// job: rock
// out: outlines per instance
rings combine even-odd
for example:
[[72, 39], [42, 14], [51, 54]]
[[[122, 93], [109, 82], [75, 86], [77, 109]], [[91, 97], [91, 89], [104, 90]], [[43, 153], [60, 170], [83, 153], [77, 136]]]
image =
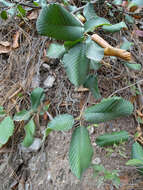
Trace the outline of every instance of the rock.
[[92, 162], [94, 164], [100, 164], [101, 163], [101, 159], [99, 157], [95, 158]]
[[42, 140], [38, 138], [35, 138], [33, 142], [29, 147], [25, 147], [21, 145], [21, 150], [24, 152], [37, 152], [40, 148], [42, 144]]
[[44, 152], [41, 154], [40, 161], [45, 163], [46, 161], [46, 153]]
[[89, 128], [89, 133], [90, 135], [94, 133], [94, 127], [93, 126]]
[[52, 179], [51, 174], [52, 173], [48, 172], [47, 179], [47, 181], [51, 181]]
[[23, 184], [21, 183], [19, 183], [18, 188], [18, 190], [24, 190]]
[[55, 77], [51, 75], [49, 75], [44, 82], [44, 87], [47, 88], [51, 88], [53, 86], [55, 79]]
[[27, 183], [25, 183], [25, 190], [29, 190], [30, 189], [30, 185]]
[[98, 146], [97, 145], [95, 142], [91, 144], [94, 146]]
[[45, 69], [49, 70], [50, 68], [50, 66], [48, 64], [44, 63], [42, 65], [44, 69]]

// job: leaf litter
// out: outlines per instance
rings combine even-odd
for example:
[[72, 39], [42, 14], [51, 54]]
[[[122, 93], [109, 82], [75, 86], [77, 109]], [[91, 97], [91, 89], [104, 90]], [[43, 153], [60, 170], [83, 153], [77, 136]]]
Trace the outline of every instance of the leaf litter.
[[[50, 112], [54, 116], [60, 113], [69, 113], [78, 116], [84, 103], [86, 105], [91, 105], [96, 102], [90, 93], [85, 88], [81, 87], [76, 91], [67, 79], [65, 73], [58, 60], [47, 59], [43, 63], [44, 53], [44, 48], [43, 46], [45, 38], [41, 37], [37, 37], [33, 20], [37, 18], [37, 14], [35, 10], [28, 15], [29, 23], [16, 19], [15, 24], [11, 21], [10, 26], [8, 22], [6, 26], [2, 25], [0, 27], [1, 34], [0, 45], [0, 68], [1, 72], [0, 77], [0, 105], [4, 105], [6, 112], [13, 116], [17, 110], [21, 110], [30, 106], [29, 98], [29, 94], [32, 90], [32, 82], [34, 77], [37, 76], [39, 81], [38, 83], [41, 87], [44, 85], [44, 81], [49, 75], [56, 76], [56, 80], [51, 88], [46, 91], [46, 100], [51, 103]], [[95, 189], [95, 180], [91, 178], [92, 172], [87, 170], [87, 177], [84, 177], [81, 184], [68, 172], [67, 155], [69, 140], [71, 132], [66, 133], [66, 139], [64, 134], [51, 134], [44, 147], [44, 148], [35, 154], [20, 154], [18, 146], [20, 143], [24, 132], [23, 128], [25, 123], [21, 123], [20, 125], [16, 124], [16, 130], [15, 135], [12, 139], [14, 145], [12, 146], [10, 141], [7, 147], [11, 149], [11, 152], [8, 151], [0, 155], [0, 159], [4, 168], [5, 170], [0, 169], [1, 174], [0, 181], [4, 181], [4, 185], [5, 189], [9, 189], [10, 185], [18, 178], [23, 179], [22, 177], [25, 166], [28, 168], [30, 174], [24, 179], [27, 185], [30, 178], [34, 189], [40, 188], [42, 189], [47, 188], [51, 189], [55, 186], [61, 190], [68, 189], [78, 189], [84, 186], [83, 190]], [[98, 71], [99, 77], [99, 88], [103, 97], [108, 97], [114, 92], [142, 78], [142, 70], [134, 72], [130, 71], [122, 65], [120, 64], [120, 60], [107, 57], [105, 57], [103, 67]], [[116, 154], [116, 157], [105, 158], [106, 151], [99, 148], [97, 148], [94, 158], [98, 157], [107, 168], [118, 168], [121, 172], [121, 185], [123, 185], [122, 189], [138, 188], [142, 187], [141, 179], [137, 173], [133, 174], [131, 168], [124, 167], [126, 160]], [[102, 34], [105, 39], [114, 46], [118, 45], [123, 35], [129, 41], [134, 43], [135, 45], [131, 51], [133, 57], [138, 63], [142, 63], [142, 53], [139, 48], [143, 46], [141, 36], [142, 38], [142, 30], [135, 28], [134, 35], [130, 26], [129, 31], [123, 31], [119, 34], [110, 35]], [[126, 118], [118, 121], [108, 122], [96, 129], [96, 131], [90, 137], [93, 144], [95, 137], [106, 132], [112, 132], [113, 128], [125, 130], [125, 129], [133, 135], [136, 133], [137, 125], [132, 118]], [[130, 99], [131, 96], [136, 95], [128, 88], [124, 91], [119, 91], [117, 95]], [[103, 7], [102, 12], [101, 9], [96, 10], [100, 16], [104, 16], [109, 19], [106, 13], [107, 10]], [[41, 137], [42, 130], [42, 126], [36, 132], [37, 137]], [[4, 161], [6, 161], [6, 157], [11, 158], [7, 167], [3, 165]], [[49, 69], [47, 70], [40, 66], [43, 64], [47, 64]], [[126, 150], [131, 149], [130, 145], [125, 145]], [[24, 163], [24, 165], [18, 162], [21, 158]], [[42, 124], [45, 127], [47, 121], [44, 120]], [[111, 67], [106, 67], [106, 63], [110, 63]], [[43, 163], [43, 152], [46, 155]], [[47, 178], [50, 172], [50, 182]], [[129, 153], [127, 150], [127, 155], [129, 159]], [[13, 170], [15, 173], [14, 177], [12, 174]], [[80, 104], [82, 98], [82, 106]], [[114, 158], [114, 163], [111, 164]], [[139, 85], [143, 88], [142, 84]], [[19, 169], [13, 169], [19, 167]]]

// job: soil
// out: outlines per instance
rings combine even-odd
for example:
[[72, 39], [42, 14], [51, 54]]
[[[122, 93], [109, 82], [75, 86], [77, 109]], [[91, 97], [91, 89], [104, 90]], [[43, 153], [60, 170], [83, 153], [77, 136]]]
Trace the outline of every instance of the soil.
[[[12, 43], [15, 32], [19, 31], [20, 35], [19, 40], [19, 47], [5, 54], [0, 54], [0, 105], [4, 106], [7, 113], [12, 116], [20, 110], [29, 108], [30, 104], [29, 93], [35, 88], [40, 86], [44, 88], [46, 96], [44, 102], [50, 103], [49, 113], [53, 116], [63, 113], [67, 113], [72, 114], [75, 118], [78, 117], [82, 109], [99, 102], [92, 96], [91, 92], [82, 90], [80, 91], [69, 82], [62, 64], [59, 59], [51, 60], [43, 55], [51, 40], [45, 37], [38, 36], [35, 27], [35, 20], [30, 20], [28, 23], [16, 18], [6, 21], [1, 21], [0, 32], [0, 41], [7, 41]], [[93, 171], [90, 167], [85, 173], [80, 181], [71, 173], [68, 160], [68, 153], [72, 130], [68, 132], [51, 132], [42, 146], [39, 151], [33, 152], [26, 152], [21, 150], [21, 145], [24, 135], [24, 122], [15, 124], [16, 127], [14, 135], [10, 140], [0, 151], [0, 190], [117, 190], [111, 182], [103, 182], [99, 188], [97, 187], [98, 181], [93, 176]], [[130, 159], [131, 153], [131, 147], [133, 143], [133, 137], [137, 130], [137, 123], [134, 115], [126, 118], [122, 118], [101, 124], [96, 127], [89, 129], [90, 136], [94, 151], [93, 162], [98, 158], [107, 170], [118, 170], [121, 182], [119, 190], [142, 190], [143, 188], [143, 179], [133, 167], [126, 166], [126, 162]], [[128, 86], [142, 79], [142, 69], [139, 71], [133, 71], [126, 68], [119, 59], [105, 57], [103, 66], [98, 71], [98, 82], [102, 98], [106, 98], [114, 94], [129, 100], [136, 96], [135, 92], [135, 88], [129, 88]], [[113, 151], [110, 155], [108, 149], [99, 147], [95, 143], [96, 137], [107, 132], [124, 130], [129, 132], [131, 136], [130, 140], [123, 144], [113, 148]], [[119, 44], [123, 36], [134, 43], [135, 45], [131, 52], [136, 62], [142, 64], [143, 55], [141, 51], [143, 47], [142, 39], [138, 38], [132, 38], [132, 28], [129, 24], [129, 31], [122, 31], [118, 34], [108, 35], [101, 32], [100, 35], [106, 39], [110, 43], [115, 46]], [[37, 127], [35, 137], [42, 139], [44, 130], [49, 122], [49, 118], [37, 117]], [[55, 80], [51, 88], [45, 88], [44, 81], [49, 75], [54, 77]], [[23, 96], [12, 96], [18, 89]], [[74, 128], [80, 124], [76, 121]], [[88, 126], [89, 124], [82, 121], [84, 125]], [[138, 109], [138, 107], [135, 102], [135, 109]], [[141, 89], [143, 88], [142, 84], [140, 84]]]

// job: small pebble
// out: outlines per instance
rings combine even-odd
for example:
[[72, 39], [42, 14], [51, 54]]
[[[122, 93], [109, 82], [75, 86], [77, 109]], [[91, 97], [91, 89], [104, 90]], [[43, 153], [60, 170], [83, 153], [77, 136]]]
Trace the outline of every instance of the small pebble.
[[92, 162], [94, 164], [100, 164], [101, 163], [101, 159], [99, 157], [95, 158]]
[[44, 63], [42, 65], [45, 69], [49, 70], [50, 68], [50, 66], [48, 64]]
[[94, 133], [94, 127], [93, 126], [89, 128], [89, 133], [90, 135]]
[[48, 172], [47, 179], [47, 181], [51, 181], [51, 174], [52, 173]]
[[35, 138], [33, 142], [29, 147], [25, 147], [21, 145], [21, 150], [24, 152], [37, 152], [40, 148], [42, 144], [42, 140], [38, 138]]
[[97, 146], [97, 144], [96, 143], [92, 143], [93, 146]]
[[47, 88], [51, 88], [53, 86], [55, 79], [55, 77], [51, 75], [49, 75], [44, 82], [44, 87]]

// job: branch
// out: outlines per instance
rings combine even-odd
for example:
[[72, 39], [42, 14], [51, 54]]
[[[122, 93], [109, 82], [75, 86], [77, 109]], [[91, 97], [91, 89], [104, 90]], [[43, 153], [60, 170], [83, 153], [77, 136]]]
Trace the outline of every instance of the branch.
[[125, 50], [124, 50], [117, 48], [112, 47], [111, 45], [106, 42], [108, 41], [106, 41], [98, 35], [97, 34], [93, 34], [91, 37], [93, 41], [94, 41], [100, 45], [100, 46], [104, 48], [104, 55], [109, 56], [113, 56], [121, 58], [127, 61], [131, 61], [132, 60], [131, 55], [131, 53]]

